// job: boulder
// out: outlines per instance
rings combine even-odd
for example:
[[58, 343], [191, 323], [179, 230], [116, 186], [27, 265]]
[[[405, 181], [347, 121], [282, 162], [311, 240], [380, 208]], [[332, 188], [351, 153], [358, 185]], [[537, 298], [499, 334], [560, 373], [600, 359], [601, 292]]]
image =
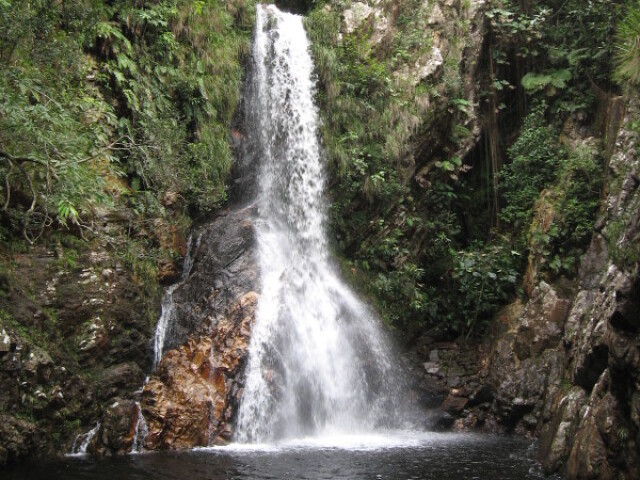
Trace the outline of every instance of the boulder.
[[460, 414], [465, 408], [469, 400], [468, 398], [454, 395], [449, 395], [444, 401], [440, 408], [447, 413], [451, 415], [456, 416]]
[[179, 348], [169, 351], [162, 360], [157, 371], [143, 389], [141, 406], [148, 426], [148, 434], [145, 447], [151, 449], [181, 449], [227, 442], [231, 436], [231, 423], [234, 418], [242, 392], [244, 367], [247, 359], [250, 332], [254, 321], [258, 297], [257, 293], [249, 292], [239, 298], [226, 316], [218, 320], [209, 335], [193, 337]]
[[[124, 454], [130, 451], [135, 433], [135, 428], [137, 420], [138, 408], [135, 402], [131, 400], [118, 400], [109, 406], [102, 418], [103, 423], [100, 433], [100, 446], [98, 450], [104, 453], [119, 454]], [[95, 446], [89, 445], [88, 451], [94, 450]]]
[[142, 385], [144, 378], [144, 373], [140, 367], [134, 362], [126, 362], [128, 363], [117, 364], [106, 369], [100, 376], [99, 385], [98, 398], [102, 401], [107, 401], [117, 397], [132, 393], [130, 390], [132, 385]]
[[9, 462], [20, 460], [30, 454], [35, 442], [34, 441], [37, 425], [28, 421], [16, 418], [10, 415], [1, 414], [0, 417], [0, 466], [4, 465]]
[[255, 206], [223, 212], [209, 224], [203, 227], [197, 236], [192, 253], [192, 265], [188, 277], [173, 289], [174, 317], [167, 329], [164, 347], [164, 351], [180, 347], [190, 336], [206, 335], [234, 302], [244, 294], [257, 290], [257, 265], [255, 255], [256, 238], [253, 223]]
[[374, 9], [365, 3], [359, 2], [354, 2], [350, 8], [344, 11], [342, 15], [343, 19], [343, 26], [342, 28], [343, 32], [349, 34], [354, 32], [374, 11]]

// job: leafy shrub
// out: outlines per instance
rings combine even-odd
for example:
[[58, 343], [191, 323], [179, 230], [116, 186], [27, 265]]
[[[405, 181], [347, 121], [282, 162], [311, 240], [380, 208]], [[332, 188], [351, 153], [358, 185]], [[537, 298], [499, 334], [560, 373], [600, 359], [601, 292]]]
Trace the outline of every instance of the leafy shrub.
[[[568, 149], [559, 143], [557, 130], [545, 122], [544, 105], [540, 105], [526, 118], [518, 138], [509, 150], [511, 161], [500, 173], [502, 189], [505, 205], [499, 217], [527, 237], [521, 239], [522, 245], [528, 244], [534, 253], [545, 259], [544, 268], [552, 274], [573, 276], [577, 270], [581, 254], [591, 238], [595, 217], [600, 201], [602, 185], [602, 166], [599, 160], [597, 148], [592, 144], [587, 143]], [[553, 211], [550, 225], [535, 225], [530, 229], [535, 203], [544, 201]]]
[[615, 65], [616, 63], [615, 74], [616, 79], [622, 82], [627, 82], [636, 86], [640, 85], [640, 2], [632, 2], [628, 5], [625, 17], [619, 25], [616, 38]]
[[48, 226], [65, 225], [88, 229], [97, 207], [109, 207], [123, 199], [139, 214], [165, 215], [163, 208], [154, 208], [168, 192], [192, 213], [204, 213], [220, 205], [226, 198], [226, 183], [233, 157], [228, 142], [228, 130], [239, 96], [242, 73], [241, 58], [247, 53], [253, 20], [253, 3], [246, 0], [224, 2], [194, 2], [190, 0], [162, 0], [147, 2], [93, 0], [89, 2], [36, 0], [31, 2], [0, 2], [0, 189], [3, 223], [33, 242]]
[[459, 296], [459, 317], [456, 321], [456, 329], [460, 331], [467, 331], [468, 336], [474, 328], [482, 330], [478, 324], [490, 319], [500, 306], [506, 304], [510, 297], [514, 293], [521, 264], [521, 254], [509, 247], [505, 238], [498, 242], [486, 245], [476, 243], [466, 250], [458, 252], [455, 263], [453, 277], [457, 281]]
[[554, 211], [552, 223], [545, 231], [532, 230], [530, 234], [530, 243], [532, 250], [546, 260], [543, 269], [549, 270], [552, 275], [565, 275], [571, 278], [576, 274], [582, 254], [590, 241], [596, 216], [600, 203], [602, 188], [602, 166], [596, 147], [591, 144], [583, 144], [570, 151], [560, 166], [557, 181], [550, 187], [549, 201]]
[[499, 174], [501, 188], [505, 204], [500, 213], [501, 220], [518, 228], [524, 227], [531, 219], [533, 205], [542, 190], [554, 180], [566, 154], [564, 150], [558, 143], [558, 132], [548, 124], [544, 117], [545, 105], [541, 105], [531, 112], [525, 120], [518, 138], [511, 147], [508, 152], [512, 162], [506, 165]]

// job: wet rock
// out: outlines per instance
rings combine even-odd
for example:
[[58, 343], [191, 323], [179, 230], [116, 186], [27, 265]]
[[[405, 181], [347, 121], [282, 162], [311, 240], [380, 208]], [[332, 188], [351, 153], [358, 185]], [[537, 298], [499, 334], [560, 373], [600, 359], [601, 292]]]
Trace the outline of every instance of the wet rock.
[[444, 385], [441, 382], [427, 378], [420, 381], [416, 387], [417, 391], [417, 401], [424, 409], [434, 409], [439, 407], [449, 393], [449, 389]]
[[597, 289], [599, 285], [603, 272], [605, 272], [608, 266], [608, 250], [606, 240], [601, 234], [596, 233], [593, 238], [590, 245], [580, 266], [580, 283], [582, 288], [586, 290]]
[[469, 402], [468, 406], [473, 407], [484, 403], [488, 403], [492, 402], [494, 398], [494, 394], [493, 390], [490, 386], [486, 384], [482, 384], [473, 391], [469, 397]]
[[570, 479], [581, 479], [612, 478], [609, 466], [606, 459], [606, 446], [596, 426], [595, 421], [592, 417], [588, 417], [581, 427], [576, 436], [573, 448], [569, 457], [567, 468], [567, 477]]
[[[135, 433], [135, 427], [137, 420], [137, 415], [138, 409], [136, 403], [131, 400], [117, 400], [109, 407], [103, 417], [103, 421], [99, 439], [100, 443], [97, 450], [104, 453], [119, 454], [124, 454], [130, 451]], [[90, 445], [88, 451], [92, 451], [95, 448]]]
[[210, 334], [192, 338], [178, 349], [167, 352], [154, 375], [143, 389], [142, 408], [149, 430], [145, 446], [150, 449], [179, 449], [227, 442], [231, 435], [231, 426], [241, 394], [244, 367], [246, 362], [250, 331], [254, 320], [258, 296], [252, 291], [240, 297], [225, 317], [218, 320]]
[[16, 418], [10, 415], [0, 414], [0, 466], [19, 460], [29, 455], [34, 445], [34, 438], [36, 431], [36, 425], [28, 421]]
[[181, 270], [175, 261], [170, 259], [166, 259], [158, 262], [158, 271], [157, 276], [160, 283], [165, 285], [173, 283], [179, 280], [180, 276]]
[[449, 395], [444, 401], [440, 408], [444, 411], [453, 416], [459, 415], [465, 408], [468, 402], [468, 398], [453, 395]]
[[501, 381], [496, 388], [495, 406], [498, 417], [505, 425], [512, 428], [527, 414], [532, 413], [538, 418], [543, 414], [545, 403], [545, 396], [548, 390], [555, 385], [559, 385], [562, 371], [562, 353], [550, 349], [541, 357], [527, 359], [519, 363], [515, 368], [503, 367], [492, 375], [492, 382]]
[[455, 417], [449, 413], [442, 411], [433, 411], [427, 418], [425, 425], [427, 429], [432, 431], [439, 432], [450, 430], [453, 425], [455, 421]]
[[640, 276], [624, 275], [619, 278], [617, 283], [613, 285], [615, 305], [610, 318], [611, 325], [615, 328], [632, 334], [637, 333], [640, 328]]
[[240, 297], [248, 292], [257, 291], [257, 266], [255, 256], [255, 232], [252, 221], [255, 214], [255, 206], [223, 213], [199, 232], [200, 238], [198, 246], [192, 254], [193, 262], [191, 273], [186, 281], [180, 284], [173, 293], [176, 314], [166, 333], [165, 351], [181, 346], [190, 335], [206, 334], [234, 303]]
[[104, 371], [100, 377], [99, 384], [100, 388], [98, 394], [100, 401], [108, 401], [114, 398], [133, 393], [130, 386], [137, 385], [142, 385], [144, 378], [144, 373], [137, 363], [129, 362], [128, 363], [118, 364], [108, 368]]
[[538, 456], [542, 461], [545, 472], [552, 473], [559, 470], [570, 453], [578, 427], [580, 420], [580, 413], [587, 400], [587, 396], [581, 387], [573, 387], [560, 401], [557, 409], [551, 422], [546, 426], [541, 435], [540, 445]]
[[520, 359], [525, 359], [536, 355], [547, 349], [556, 347], [562, 337], [563, 327], [570, 305], [570, 300], [560, 298], [554, 289], [545, 282], [541, 282], [533, 289], [530, 301], [527, 303], [519, 320], [514, 348]]

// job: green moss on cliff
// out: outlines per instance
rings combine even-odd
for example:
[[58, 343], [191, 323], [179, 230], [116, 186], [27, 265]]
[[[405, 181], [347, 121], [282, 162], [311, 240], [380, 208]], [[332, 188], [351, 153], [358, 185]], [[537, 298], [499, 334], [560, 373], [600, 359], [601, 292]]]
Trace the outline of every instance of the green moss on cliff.
[[[159, 312], [161, 284], [177, 277], [177, 262], [185, 253], [186, 233], [195, 219], [213, 212], [226, 202], [232, 159], [229, 133], [240, 96], [244, 62], [249, 50], [255, 3], [249, 0], [218, 1], [166, 0], [32, 1], [0, 1], [0, 255], [0, 327], [9, 331], [11, 353], [0, 353], [0, 410], [15, 419], [27, 414], [39, 428], [23, 432], [23, 448], [8, 453], [8, 458], [69, 448], [73, 433], [88, 430], [113, 398], [130, 398], [151, 365], [150, 340]], [[24, 356], [44, 351], [39, 367], [45, 376], [25, 370]], [[123, 364], [128, 375], [118, 380]]]
[[[350, 2], [333, 1], [314, 9], [307, 20], [320, 84], [318, 96], [324, 122], [322, 134], [326, 145], [333, 200], [331, 213], [337, 251], [345, 257], [348, 274], [359, 277], [387, 320], [411, 335], [437, 330], [448, 335], [481, 331], [498, 308], [516, 294], [529, 256], [548, 256], [538, 273], [551, 282], [562, 276], [575, 277], [580, 257], [589, 241], [601, 194], [603, 174], [599, 142], [582, 139], [601, 136], [594, 113], [600, 91], [612, 88], [609, 38], [621, 13], [620, 5], [602, 1], [592, 2], [585, 8], [582, 2], [525, 4], [521, 2], [492, 1], [478, 12], [467, 2], [458, 3], [397, 1], [367, 9]], [[543, 196], [557, 212], [543, 232], [531, 223], [537, 203]], [[530, 111], [533, 104], [539, 104], [535, 126]]]

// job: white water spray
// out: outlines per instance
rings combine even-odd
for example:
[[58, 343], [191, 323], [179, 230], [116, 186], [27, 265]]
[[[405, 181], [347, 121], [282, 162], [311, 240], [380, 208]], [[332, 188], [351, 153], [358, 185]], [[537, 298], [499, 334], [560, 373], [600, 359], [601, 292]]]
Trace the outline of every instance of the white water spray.
[[370, 432], [383, 427], [397, 427], [401, 416], [393, 398], [400, 390], [389, 359], [389, 350], [381, 334], [376, 318], [341, 279], [330, 260], [325, 229], [324, 174], [318, 136], [318, 112], [314, 103], [315, 85], [308, 41], [300, 16], [280, 12], [274, 5], [258, 7], [256, 32], [253, 49], [254, 69], [247, 114], [259, 137], [255, 142], [261, 162], [259, 177], [259, 217], [256, 224], [262, 291], [251, 339], [244, 391], [239, 412], [236, 435], [238, 442], [267, 442], [280, 439], [327, 434]]

